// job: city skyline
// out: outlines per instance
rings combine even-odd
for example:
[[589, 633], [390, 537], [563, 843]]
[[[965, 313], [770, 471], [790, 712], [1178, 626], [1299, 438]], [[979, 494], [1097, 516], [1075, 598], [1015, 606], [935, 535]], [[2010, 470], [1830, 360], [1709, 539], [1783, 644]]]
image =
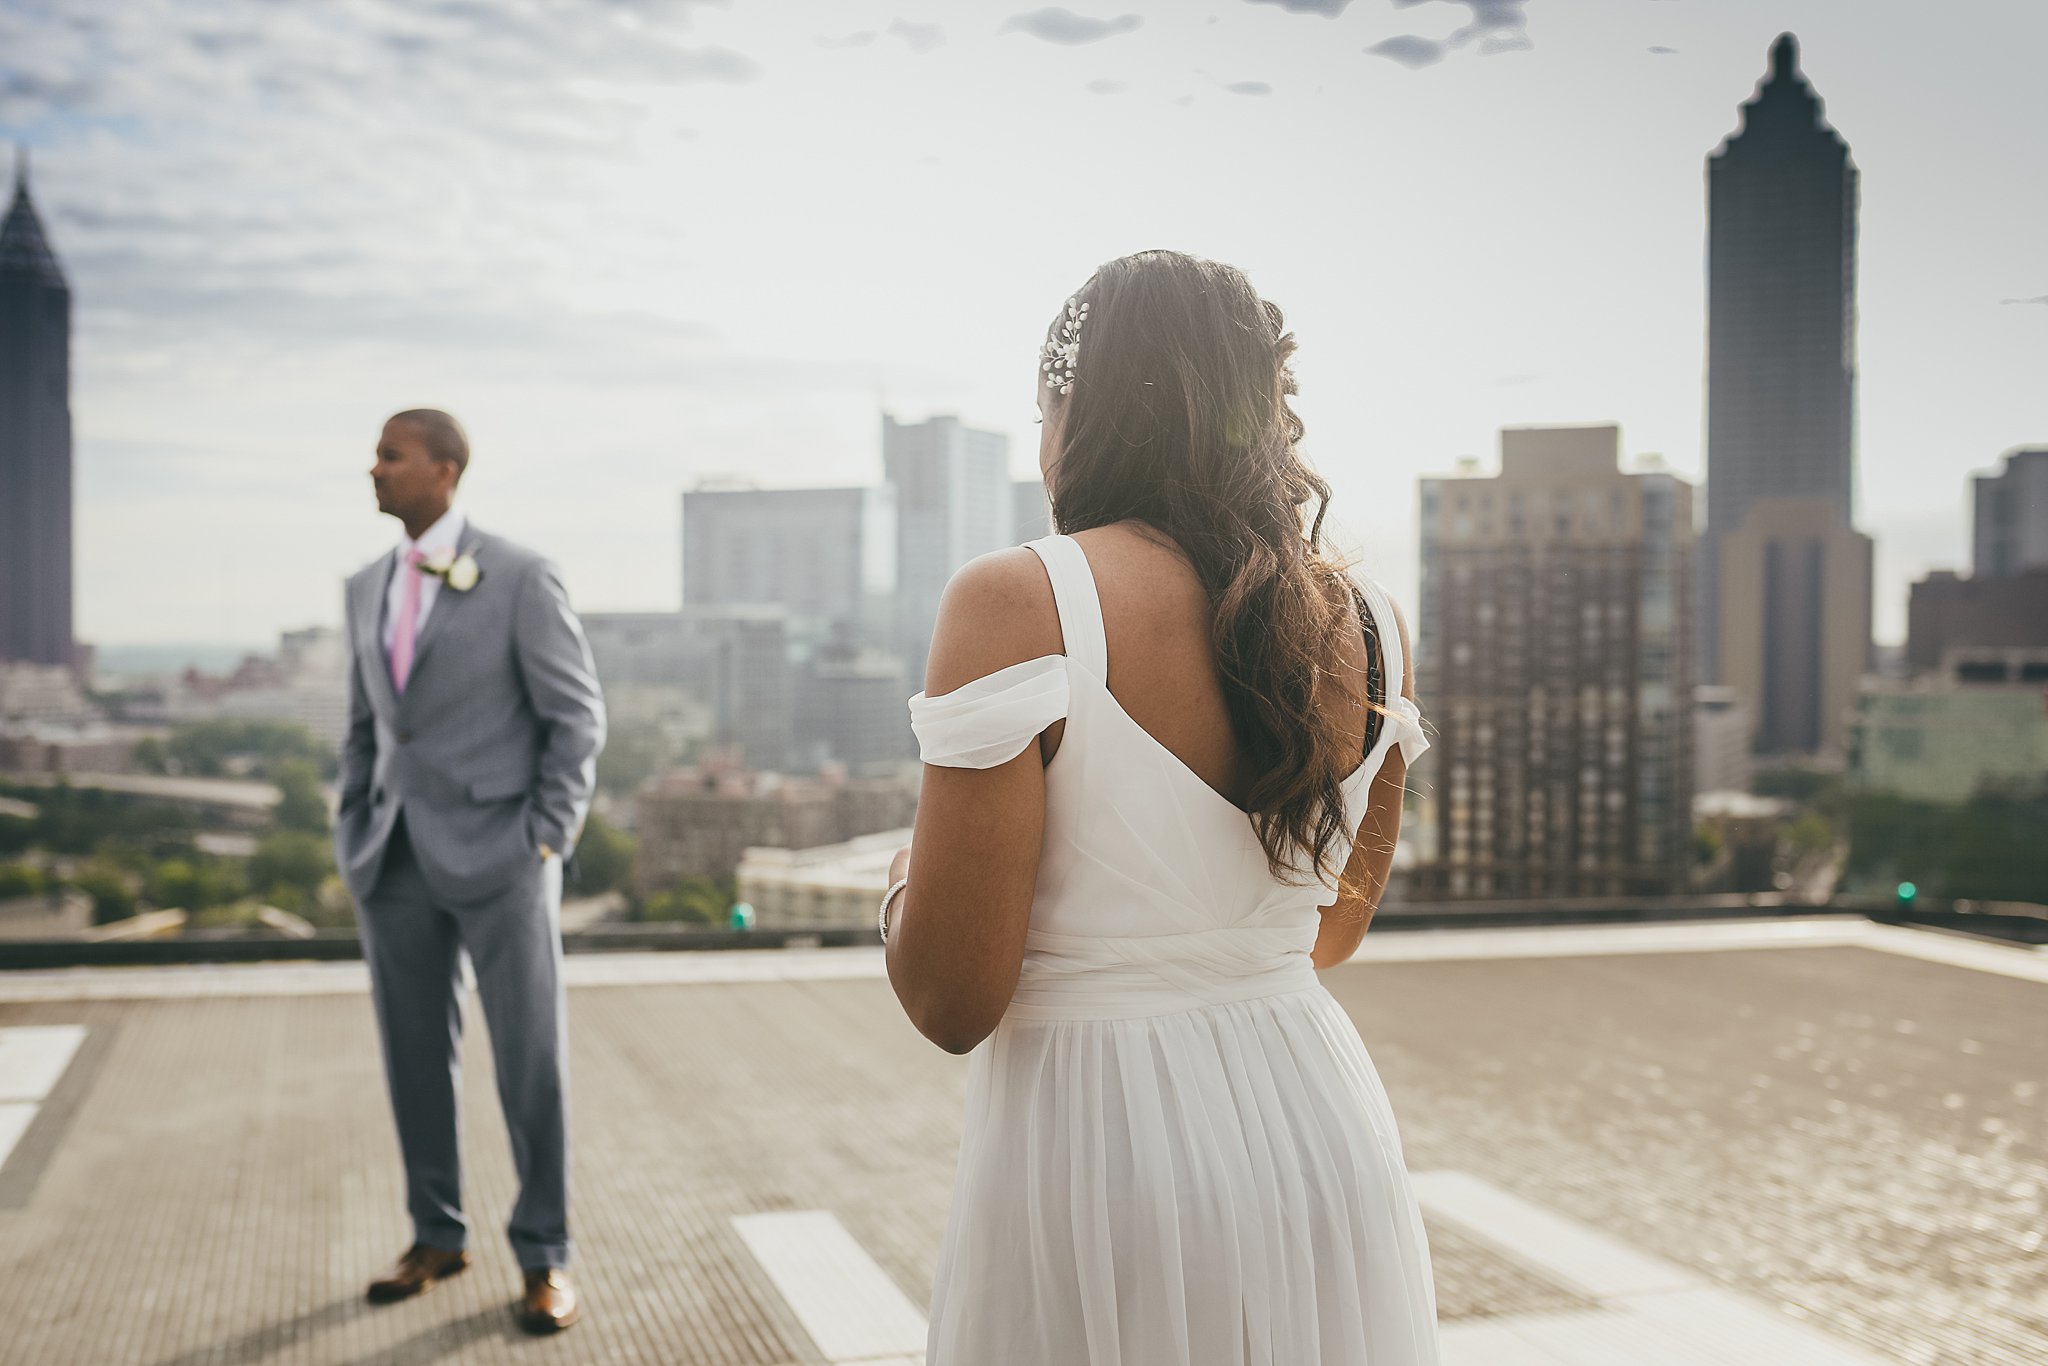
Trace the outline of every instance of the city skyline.
[[338, 617], [340, 577], [391, 543], [363, 478], [377, 421], [413, 401], [450, 406], [478, 436], [471, 514], [554, 553], [589, 611], [675, 607], [677, 495], [701, 478], [741, 472], [770, 487], [880, 482], [875, 412], [946, 413], [1010, 436], [1013, 476], [1032, 473], [1032, 350], [1057, 302], [1102, 258], [1168, 244], [1241, 263], [1297, 329], [1309, 454], [1337, 487], [1335, 516], [1368, 569], [1413, 603], [1416, 479], [1488, 451], [1496, 427], [1614, 420], [1686, 478], [1700, 477], [1704, 208], [1700, 168], [1787, 28], [1863, 170], [1859, 524], [1878, 540], [1878, 637], [1901, 638], [1906, 584], [1932, 566], [1967, 566], [1969, 476], [2043, 436], [2028, 378], [2048, 366], [2048, 273], [2027, 229], [2048, 203], [2017, 175], [2041, 98], [2024, 75], [2038, 14], [2013, 6], [2007, 42], [1925, 27], [1901, 5], [1838, 15], [1817, 4], [1373, 4], [1219, 4], [1093, 28], [1007, 7], [652, 5], [580, 19], [551, 4], [409, 14], [368, 1], [313, 18], [230, 4], [203, 21], [123, 14], [87, 22], [31, 5], [0, 18], [0, 132], [36, 147], [38, 204], [75, 287], [80, 638], [103, 644], [268, 639], [279, 629]]

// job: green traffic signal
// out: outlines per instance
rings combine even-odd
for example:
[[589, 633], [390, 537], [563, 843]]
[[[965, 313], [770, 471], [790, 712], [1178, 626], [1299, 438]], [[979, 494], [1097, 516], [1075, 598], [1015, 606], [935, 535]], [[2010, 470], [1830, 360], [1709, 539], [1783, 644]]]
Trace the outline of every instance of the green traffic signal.
[[1897, 888], [1897, 898], [1901, 904], [1910, 904], [1915, 898], [1917, 894], [1917, 887], [1912, 881], [1902, 881]]

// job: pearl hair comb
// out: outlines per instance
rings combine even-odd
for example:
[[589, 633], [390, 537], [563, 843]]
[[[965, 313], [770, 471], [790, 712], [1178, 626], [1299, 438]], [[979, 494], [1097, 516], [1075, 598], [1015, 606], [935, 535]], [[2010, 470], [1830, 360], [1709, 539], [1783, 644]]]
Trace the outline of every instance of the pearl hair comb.
[[1054, 338], [1046, 342], [1041, 349], [1046, 387], [1056, 390], [1063, 395], [1071, 394], [1075, 382], [1082, 325], [1087, 319], [1090, 304], [1071, 298], [1067, 301], [1065, 315]]

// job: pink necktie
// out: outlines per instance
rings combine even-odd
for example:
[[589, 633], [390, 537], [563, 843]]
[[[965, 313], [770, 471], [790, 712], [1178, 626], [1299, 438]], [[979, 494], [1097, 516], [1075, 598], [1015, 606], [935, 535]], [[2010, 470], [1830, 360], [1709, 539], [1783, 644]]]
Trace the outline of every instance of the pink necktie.
[[390, 655], [390, 668], [395, 691], [403, 693], [412, 665], [422, 592], [422, 577], [418, 567], [426, 557], [415, 547], [406, 553], [405, 582]]

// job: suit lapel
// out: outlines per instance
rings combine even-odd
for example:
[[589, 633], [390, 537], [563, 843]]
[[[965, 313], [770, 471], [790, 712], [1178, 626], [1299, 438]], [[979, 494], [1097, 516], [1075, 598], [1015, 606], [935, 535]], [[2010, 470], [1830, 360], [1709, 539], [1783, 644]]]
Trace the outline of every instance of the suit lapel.
[[[432, 609], [421, 626], [416, 640], [411, 671], [408, 678], [408, 692], [416, 681], [427, 654], [451, 615], [462, 609], [458, 605], [469, 594], [452, 589], [444, 580], [437, 592]], [[465, 525], [457, 547], [457, 557], [476, 554], [483, 540], [473, 526]]]
[[398, 700], [392, 684], [389, 658], [383, 643], [384, 606], [396, 565], [396, 555], [387, 554], [382, 561], [382, 573], [374, 569], [362, 576], [364, 582], [355, 605], [354, 635], [357, 652], [367, 666], [368, 686], [373, 706], [388, 717], [395, 716]]

